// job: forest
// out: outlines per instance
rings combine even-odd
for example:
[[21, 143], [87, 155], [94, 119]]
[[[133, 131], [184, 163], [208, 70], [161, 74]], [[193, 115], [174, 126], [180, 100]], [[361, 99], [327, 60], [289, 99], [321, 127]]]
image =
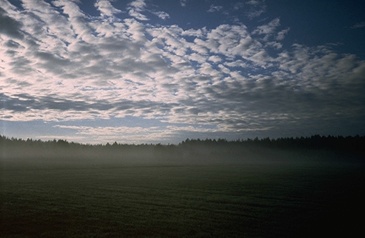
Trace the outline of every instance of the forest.
[[19, 159], [34, 158], [57, 158], [70, 159], [74, 158], [103, 159], [120, 159], [126, 162], [152, 161], [169, 162], [212, 162], [216, 161], [225, 162], [233, 162], [259, 160], [267, 159], [272, 160], [276, 158], [285, 159], [290, 157], [291, 159], [307, 157], [312, 159], [320, 157], [323, 159], [330, 157], [334, 160], [338, 158], [349, 160], [363, 160], [365, 157], [365, 136], [328, 136], [314, 135], [310, 137], [282, 138], [271, 139], [269, 138], [259, 138], [229, 141], [225, 139], [187, 139], [178, 144], [120, 144], [116, 142], [96, 145], [75, 143], [60, 139], [56, 140], [45, 141], [29, 139], [25, 140], [0, 136], [0, 144], [1, 158], [6, 159], [15, 158]]

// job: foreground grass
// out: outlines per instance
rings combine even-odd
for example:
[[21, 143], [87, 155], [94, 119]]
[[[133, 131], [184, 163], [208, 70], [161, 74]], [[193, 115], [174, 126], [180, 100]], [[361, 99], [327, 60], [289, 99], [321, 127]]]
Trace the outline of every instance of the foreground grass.
[[7, 237], [307, 237], [311, 236], [341, 234], [349, 236], [363, 234], [361, 218], [364, 211], [364, 198], [365, 178], [363, 167], [356, 165], [302, 164], [279, 163], [226, 165], [222, 164], [206, 165], [173, 165], [153, 164], [125, 165], [121, 164], [93, 165], [85, 163], [77, 166], [62, 166], [58, 165], [36, 166], [26, 165], [2, 166], [0, 178], [0, 237]]

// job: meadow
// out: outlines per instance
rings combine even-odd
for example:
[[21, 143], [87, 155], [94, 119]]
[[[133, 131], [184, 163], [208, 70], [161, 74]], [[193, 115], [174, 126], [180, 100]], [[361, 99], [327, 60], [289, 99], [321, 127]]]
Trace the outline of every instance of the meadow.
[[[351, 237], [364, 235], [362, 217], [365, 211], [364, 200], [365, 176], [363, 163], [353, 161], [307, 160], [246, 160], [241, 161], [224, 159], [208, 163], [209, 158], [198, 163], [155, 160], [151, 161], [142, 160], [137, 163], [127, 162], [122, 159], [97, 159], [77, 158], [60, 160], [52, 158], [30, 159], [26, 162], [22, 159], [2, 158], [0, 174], [0, 237], [304, 237], [340, 235]], [[282, 152], [273, 154], [278, 157]]]

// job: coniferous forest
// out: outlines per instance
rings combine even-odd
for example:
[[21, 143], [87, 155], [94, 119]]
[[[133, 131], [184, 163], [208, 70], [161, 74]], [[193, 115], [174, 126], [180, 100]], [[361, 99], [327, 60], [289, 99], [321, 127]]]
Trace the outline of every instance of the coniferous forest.
[[[343, 156], [343, 159], [362, 159], [365, 155], [365, 136], [325, 136], [315, 135], [310, 137], [282, 138], [271, 139], [269, 138], [260, 138], [231, 141], [224, 139], [187, 139], [178, 144], [120, 144], [116, 142], [112, 143], [91, 145], [71, 142], [61, 139], [57, 140], [45, 141], [29, 139], [25, 140], [0, 136], [0, 141], [1, 155], [3, 158], [36, 157], [57, 157], [61, 158], [82, 157], [100, 157], [100, 159], [110, 156], [114, 158], [127, 159], [138, 158], [143, 157], [152, 159], [156, 156], [161, 156], [172, 159], [198, 159], [202, 156], [210, 156], [221, 153], [236, 157], [240, 157], [243, 161], [249, 158], [250, 151], [257, 153], [270, 151], [274, 152], [303, 154], [316, 153], [326, 154], [337, 157]], [[229, 160], [228, 155], [221, 159], [223, 163], [225, 159]]]

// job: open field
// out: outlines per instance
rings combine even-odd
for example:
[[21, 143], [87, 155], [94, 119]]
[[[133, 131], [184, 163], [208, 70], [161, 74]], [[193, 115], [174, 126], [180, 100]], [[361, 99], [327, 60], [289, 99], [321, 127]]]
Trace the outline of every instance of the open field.
[[12, 164], [3, 160], [0, 178], [0, 237], [286, 237], [309, 237], [316, 235], [344, 234], [350, 237], [357, 232], [363, 232], [361, 219], [365, 210], [363, 206], [365, 182], [364, 166], [358, 164], [278, 163], [268, 163], [185, 165], [151, 164], [125, 165], [121, 163], [98, 164], [86, 163], [73, 166], [58, 164], [42, 166], [38, 164]]

